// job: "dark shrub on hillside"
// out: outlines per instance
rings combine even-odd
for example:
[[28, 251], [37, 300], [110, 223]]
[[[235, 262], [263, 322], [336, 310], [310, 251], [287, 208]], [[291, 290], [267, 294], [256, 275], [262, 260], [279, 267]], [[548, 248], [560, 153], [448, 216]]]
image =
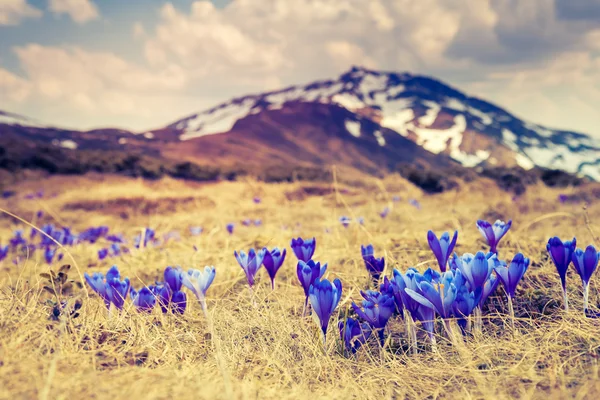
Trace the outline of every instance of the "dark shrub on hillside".
[[574, 175], [558, 170], [543, 170], [541, 174], [541, 179], [545, 184], [546, 186], [553, 187], [557, 187], [578, 186], [582, 184], [584, 180]]
[[527, 171], [520, 168], [496, 167], [498, 168], [484, 168], [480, 174], [495, 181], [502, 190], [519, 195], [523, 194], [527, 190], [527, 186], [534, 184], [539, 181], [539, 174], [534, 170]]
[[170, 173], [173, 177], [183, 179], [193, 180], [198, 181], [207, 181], [214, 180], [218, 179], [220, 173], [219, 169], [211, 167], [205, 166], [201, 166], [194, 164], [190, 162], [182, 162], [184, 163], [179, 163], [174, 166]]
[[457, 187], [457, 182], [453, 179], [452, 169], [429, 169], [422, 167], [409, 164], [399, 164], [397, 169], [401, 176], [408, 180], [428, 193], [439, 193]]
[[299, 166], [271, 166], [265, 168], [259, 175], [259, 179], [260, 179], [266, 182], [292, 182], [301, 180], [306, 181], [319, 181], [330, 182], [332, 179], [332, 174], [329, 168], [325, 167], [321, 168], [315, 168]]

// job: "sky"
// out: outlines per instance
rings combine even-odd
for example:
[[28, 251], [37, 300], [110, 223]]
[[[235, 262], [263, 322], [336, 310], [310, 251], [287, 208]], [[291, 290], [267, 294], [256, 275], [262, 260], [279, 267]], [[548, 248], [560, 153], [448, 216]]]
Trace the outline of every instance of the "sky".
[[337, 77], [355, 64], [378, 70], [404, 72], [433, 76], [465, 92], [504, 107], [521, 118], [553, 128], [574, 130], [600, 137], [600, 0], [202, 0], [0, 0], [0, 110], [21, 114], [49, 124], [82, 129], [112, 126], [139, 131], [162, 127], [192, 113], [201, 111], [234, 97]]

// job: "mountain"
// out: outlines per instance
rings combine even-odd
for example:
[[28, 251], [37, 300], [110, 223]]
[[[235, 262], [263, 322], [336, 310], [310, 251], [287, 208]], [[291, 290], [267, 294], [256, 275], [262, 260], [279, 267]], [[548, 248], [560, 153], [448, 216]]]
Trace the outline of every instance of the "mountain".
[[[520, 167], [527, 170], [537, 167], [560, 170], [600, 180], [600, 144], [598, 140], [579, 133], [550, 129], [524, 121], [495, 105], [467, 95], [433, 78], [405, 73], [383, 72], [354, 67], [337, 78], [234, 99], [207, 110], [191, 115], [155, 130], [137, 133], [116, 129], [100, 129], [84, 132], [45, 126], [21, 116], [0, 112], [0, 146], [18, 143], [29, 159], [23, 165], [30, 165], [37, 142], [61, 150], [60, 157], [71, 157], [71, 152], [87, 152], [108, 151], [129, 166], [132, 161], [119, 153], [133, 153], [137, 157], [151, 157], [154, 163], [171, 161], [176, 171], [188, 171], [190, 163], [213, 167], [256, 171], [298, 167], [325, 170], [329, 164], [377, 175], [398, 169], [400, 165], [410, 165], [429, 170], [460, 172], [475, 167], [484, 169]], [[100, 168], [97, 162], [84, 168]], [[11, 158], [11, 166], [20, 162]], [[78, 165], [85, 162], [78, 156]]]
[[[383, 131], [392, 132], [412, 141], [431, 153], [446, 155], [466, 167], [483, 166], [519, 166], [525, 169], [540, 167], [570, 172], [600, 180], [600, 141], [582, 133], [551, 129], [522, 120], [505, 110], [486, 101], [469, 96], [433, 78], [405, 73], [382, 72], [355, 67], [336, 79], [315, 82], [304, 86], [293, 86], [282, 90], [237, 98], [202, 112], [188, 116], [167, 126], [164, 131], [177, 133], [181, 141], [205, 140], [209, 136], [222, 134], [240, 129], [239, 123], [256, 115], [272, 111], [290, 112], [288, 104], [301, 102], [342, 107], [357, 117], [342, 121], [349, 136], [371, 135], [381, 147], [396, 147], [389, 142], [389, 135], [382, 136]], [[380, 126], [375, 130], [371, 122]]]

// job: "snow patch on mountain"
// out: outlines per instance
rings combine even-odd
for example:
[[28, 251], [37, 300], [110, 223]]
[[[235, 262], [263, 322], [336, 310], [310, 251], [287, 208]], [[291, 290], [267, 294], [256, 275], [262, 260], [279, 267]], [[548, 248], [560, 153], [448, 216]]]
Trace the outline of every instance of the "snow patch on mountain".
[[361, 133], [361, 127], [360, 122], [359, 122], [347, 120], [345, 122], [345, 127], [348, 132], [353, 136], [356, 137], [360, 137]]

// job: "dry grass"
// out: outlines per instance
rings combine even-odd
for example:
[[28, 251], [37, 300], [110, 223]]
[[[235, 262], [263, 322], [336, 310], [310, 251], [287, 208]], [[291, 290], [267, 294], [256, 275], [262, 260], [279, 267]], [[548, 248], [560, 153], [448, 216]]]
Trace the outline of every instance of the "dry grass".
[[[218, 278], [208, 292], [210, 320], [204, 318], [199, 306], [192, 304], [184, 316], [138, 314], [129, 304], [124, 312], [109, 317], [99, 297], [82, 291], [83, 306], [79, 318], [57, 322], [50, 321], [39, 274], [49, 268], [35, 257], [16, 266], [5, 261], [0, 274], [0, 398], [110, 398], [114, 399], [285, 398], [422, 398], [497, 399], [520, 398], [600, 398], [600, 385], [597, 360], [600, 343], [600, 321], [581, 317], [581, 284], [572, 270], [568, 279], [572, 313], [563, 313], [558, 277], [544, 250], [549, 236], [577, 237], [580, 246], [595, 242], [589, 229], [600, 235], [600, 204], [591, 205], [587, 211], [592, 225], [587, 227], [581, 205], [561, 205], [555, 200], [558, 192], [538, 186], [517, 201], [483, 181], [456, 191], [428, 197], [396, 177], [331, 192], [303, 184], [266, 185], [254, 182], [192, 185], [170, 180], [150, 183], [122, 178], [85, 178], [69, 179], [56, 177], [16, 188], [22, 193], [42, 186], [59, 196], [39, 201], [6, 201], [0, 206], [30, 221], [36, 210], [45, 209], [47, 222], [71, 225], [79, 230], [91, 225], [107, 224], [130, 237], [147, 225], [162, 233], [179, 229], [184, 240], [98, 264], [95, 254], [102, 244], [79, 246], [69, 249], [80, 271], [106, 271], [114, 261], [136, 287], [160, 277], [165, 266], [179, 264], [185, 268], [216, 265]], [[278, 275], [276, 291], [271, 293], [265, 271], [261, 271], [256, 293], [257, 307], [252, 304], [242, 271], [233, 257], [233, 250], [259, 246], [288, 246], [292, 236], [317, 236], [316, 260], [329, 262], [329, 277], [339, 277], [345, 285], [339, 314], [345, 314], [368, 281], [360, 256], [360, 245], [370, 243], [387, 258], [387, 275], [395, 268], [434, 266], [426, 241], [426, 231], [459, 230], [458, 253], [475, 252], [485, 247], [474, 223], [477, 218], [513, 218], [513, 228], [500, 245], [501, 256], [508, 258], [519, 250], [533, 260], [516, 299], [517, 329], [512, 331], [506, 319], [506, 301], [501, 289], [489, 301], [483, 333], [452, 347], [443, 336], [438, 337], [439, 353], [431, 352], [424, 337], [420, 336], [421, 349], [417, 355], [406, 354], [403, 323], [391, 322], [392, 339], [382, 354], [375, 343], [359, 350], [355, 357], [343, 358], [334, 321], [330, 326], [329, 346], [324, 353], [313, 320], [301, 317], [303, 294], [296, 279], [294, 257], [290, 254]], [[337, 222], [340, 215], [364, 216], [367, 223], [344, 228]], [[5, 242], [14, 227], [14, 219], [0, 218], [0, 243]], [[137, 212], [134, 199], [140, 199], [141, 206], [150, 204], [167, 213]], [[243, 227], [238, 223], [246, 217], [263, 219], [263, 227]], [[188, 227], [201, 224], [206, 230], [198, 239], [187, 236]], [[600, 300], [596, 278], [592, 278], [591, 304], [596, 306]], [[227, 235], [223, 228], [229, 221], [238, 221], [234, 236]], [[388, 218], [382, 221], [378, 214], [387, 205], [394, 207]], [[408, 198], [418, 198], [423, 207], [419, 211], [407, 203]], [[399, 204], [390, 202], [393, 194], [404, 198]], [[256, 194], [264, 200], [258, 206], [251, 201]], [[94, 207], [64, 207], [69, 204], [82, 204]], [[75, 267], [69, 276], [79, 279]], [[98, 207], [103, 201], [115, 207]], [[122, 207], [130, 210], [124, 218]]]

